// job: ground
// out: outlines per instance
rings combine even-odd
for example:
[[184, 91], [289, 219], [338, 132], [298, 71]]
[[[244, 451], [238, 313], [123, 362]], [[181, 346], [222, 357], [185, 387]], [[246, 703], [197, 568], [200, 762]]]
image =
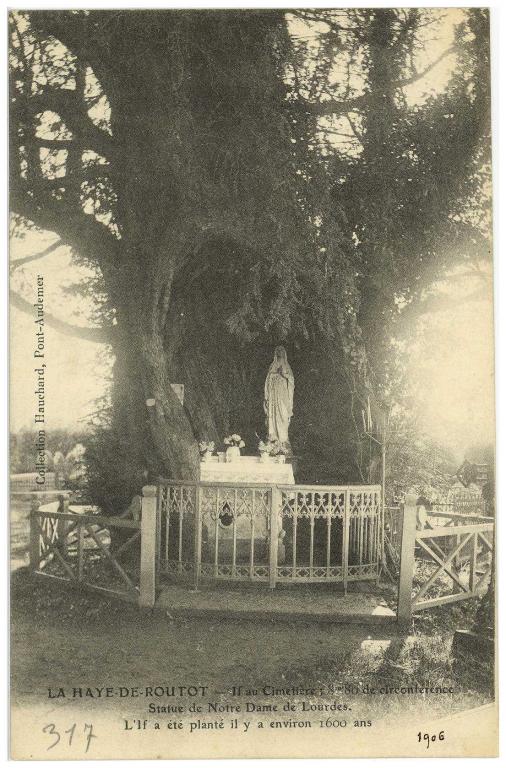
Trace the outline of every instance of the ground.
[[[454, 629], [470, 627], [477, 605], [471, 601], [432, 611], [415, 620], [413, 631], [407, 636], [398, 633], [394, 625], [327, 625], [314, 622], [304, 623], [175, 617], [168, 610], [140, 611], [136, 606], [35, 578], [26, 569], [27, 527], [18, 519], [25, 516], [20, 505], [15, 506], [13, 532], [13, 562], [18, 568], [12, 573], [12, 699], [15, 706], [46, 701], [49, 688], [156, 685], [161, 682], [186, 685], [189, 680], [208, 686], [217, 698], [227, 699], [226, 691], [233, 685], [262, 689], [266, 684], [281, 688], [294, 686], [326, 688], [321, 703], [337, 699], [330, 692], [344, 685], [351, 686], [339, 697], [349, 705], [355, 718], [379, 719], [408, 717], [415, 710], [432, 717], [475, 707], [491, 700], [491, 689], [485, 682], [452, 667], [451, 646]], [[387, 689], [416, 684], [452, 688], [454, 693], [428, 693], [422, 696], [391, 693], [369, 696], [366, 688]], [[130, 699], [122, 702], [123, 711], [139, 712], [138, 703]], [[113, 706], [113, 699], [99, 705]]]

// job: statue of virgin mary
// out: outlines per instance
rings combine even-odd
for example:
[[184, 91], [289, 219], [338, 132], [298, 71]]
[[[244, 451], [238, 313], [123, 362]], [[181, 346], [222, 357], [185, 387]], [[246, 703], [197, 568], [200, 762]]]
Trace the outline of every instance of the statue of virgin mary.
[[294, 378], [292, 370], [288, 362], [286, 350], [283, 346], [277, 346], [274, 352], [274, 359], [269, 368], [265, 382], [264, 393], [264, 409], [266, 416], [266, 424], [269, 439], [278, 441], [290, 449], [288, 430], [293, 411]]

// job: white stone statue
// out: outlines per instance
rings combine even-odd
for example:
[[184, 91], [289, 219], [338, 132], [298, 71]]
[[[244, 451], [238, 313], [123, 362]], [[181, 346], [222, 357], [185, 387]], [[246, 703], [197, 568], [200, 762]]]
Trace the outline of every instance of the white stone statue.
[[265, 382], [264, 393], [264, 407], [268, 436], [269, 440], [277, 440], [289, 449], [290, 447], [288, 429], [293, 411], [294, 378], [292, 370], [288, 362], [286, 350], [283, 346], [277, 346], [274, 352], [274, 359], [269, 368]]

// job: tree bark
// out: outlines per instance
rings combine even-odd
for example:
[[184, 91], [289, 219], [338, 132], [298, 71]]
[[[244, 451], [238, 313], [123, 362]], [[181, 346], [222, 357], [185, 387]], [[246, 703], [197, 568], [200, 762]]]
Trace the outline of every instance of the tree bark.
[[142, 389], [146, 402], [154, 398], [155, 404], [147, 407], [153, 446], [164, 467], [169, 469], [174, 478], [182, 480], [194, 480], [199, 478], [199, 455], [196, 440], [182, 405], [170, 385], [161, 333], [153, 333], [141, 335], [141, 375]]

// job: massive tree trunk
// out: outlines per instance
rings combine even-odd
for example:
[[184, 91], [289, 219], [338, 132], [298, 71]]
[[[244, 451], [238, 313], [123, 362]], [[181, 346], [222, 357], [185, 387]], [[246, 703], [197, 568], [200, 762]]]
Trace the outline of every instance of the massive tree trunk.
[[[248, 383], [258, 357], [227, 326], [227, 321], [245, 299], [251, 266], [265, 259], [266, 226], [272, 179], [261, 153], [279, 151], [279, 164], [291, 156], [289, 140], [272, 133], [277, 146], [264, 147], [266, 124], [256, 134], [256, 110], [282, 110], [283, 91], [271, 38], [283, 30], [283, 16], [258, 14], [254, 24], [248, 14], [163, 14], [123, 14], [114, 31], [114, 55], [102, 84], [111, 101], [111, 130], [122, 159], [111, 167], [111, 184], [117, 192], [117, 215], [121, 225], [121, 256], [107, 289], [115, 304], [118, 333], [112, 347], [118, 361], [117, 374], [128, 378], [124, 388], [117, 382], [114, 409], [125, 410], [124, 423], [142, 432], [145, 469], [188, 479], [198, 474], [197, 439], [219, 439], [227, 429], [251, 431], [249, 402], [255, 396]], [[169, 383], [185, 383], [185, 404], [182, 408]], [[262, 83], [264, 105], [255, 97]], [[252, 195], [252, 183], [264, 185]], [[249, 78], [240, 75], [249, 68]]]
[[[324, 335], [314, 315], [317, 302], [303, 294], [316, 292], [325, 271], [312, 220], [318, 218], [320, 201], [310, 185], [319, 164], [301, 140], [301, 114], [295, 121], [287, 94], [284, 48], [289, 44], [284, 14], [280, 12], [148, 12], [33, 13], [31, 22], [42, 38], [54, 33], [74, 56], [75, 88], [57, 89], [55, 108], [72, 135], [58, 202], [49, 190], [43, 205], [31, 206], [22, 188], [19, 197], [35, 223], [59, 232], [82, 256], [100, 267], [113, 325], [109, 335], [115, 358], [111, 453], [125, 464], [112, 497], [127, 496], [147, 478], [161, 474], [187, 479], [198, 476], [198, 439], [220, 440], [229, 430], [242, 433], [251, 454], [265, 431], [262, 403], [263, 382], [275, 344], [284, 342], [293, 360], [297, 386], [293, 446], [306, 460], [306, 477], [316, 479], [318, 457], [327, 456], [323, 473], [328, 479], [350, 473], [337, 467], [347, 450], [349, 393], [343, 381], [330, 383], [326, 364], [336, 354], [323, 346]], [[97, 77], [111, 107], [106, 131], [90, 122], [83, 94], [89, 67]], [[83, 200], [89, 185], [105, 199], [100, 218], [83, 213]], [[82, 155], [91, 148], [107, 162], [94, 166], [91, 182]], [[184, 383], [185, 400], [183, 408], [169, 384]], [[321, 422], [332, 426], [325, 438], [318, 435]], [[116, 235], [106, 225], [108, 205]], [[36, 183], [43, 185], [39, 167]], [[336, 367], [347, 365], [342, 357]]]

